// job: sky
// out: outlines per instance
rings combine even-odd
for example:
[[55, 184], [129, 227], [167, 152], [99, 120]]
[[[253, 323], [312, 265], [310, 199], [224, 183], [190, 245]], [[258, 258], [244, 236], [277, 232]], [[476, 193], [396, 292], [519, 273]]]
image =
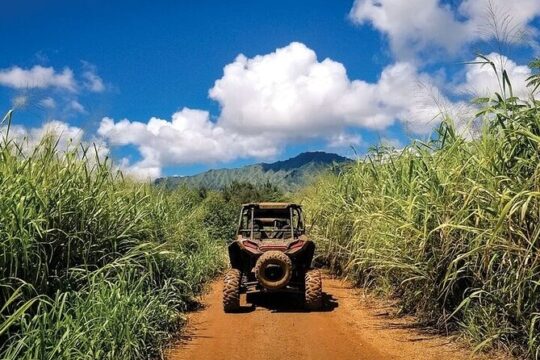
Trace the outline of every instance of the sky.
[[510, 75], [515, 96], [530, 98], [525, 79], [532, 73], [527, 64], [540, 54], [540, 0], [432, 0], [188, 1], [19, 0], [0, 4], [0, 40], [3, 46], [0, 58], [0, 111], [14, 110], [11, 135], [34, 145], [48, 132], [61, 137], [64, 144], [98, 144], [101, 155], [111, 157], [117, 167], [140, 179], [197, 173], [211, 168], [236, 167], [255, 162], [283, 160], [304, 151], [329, 151], [352, 157], [366, 153], [371, 146], [383, 145], [401, 148], [413, 140], [428, 138], [443, 117], [451, 117], [460, 131], [470, 137], [470, 123], [478, 110], [470, 99], [502, 92], [497, 74], [477, 56], [481, 53]]

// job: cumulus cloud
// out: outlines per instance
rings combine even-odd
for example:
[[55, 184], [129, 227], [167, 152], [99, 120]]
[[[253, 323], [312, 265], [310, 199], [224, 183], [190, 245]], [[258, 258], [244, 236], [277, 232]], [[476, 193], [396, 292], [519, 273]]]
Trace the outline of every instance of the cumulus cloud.
[[[477, 111], [471, 104], [456, 97], [471, 86], [490, 91], [497, 82], [495, 74], [478, 64], [467, 66], [464, 81], [447, 88], [441, 86], [442, 81], [422, 72], [411, 62], [397, 62], [384, 68], [376, 82], [350, 79], [343, 64], [330, 59], [319, 60], [314, 51], [300, 43], [292, 43], [271, 53], [250, 58], [240, 54], [232, 63], [225, 66], [223, 75], [209, 91], [209, 96], [220, 104], [221, 111], [217, 119], [212, 119], [207, 111], [185, 108], [173, 114], [171, 119], [152, 118], [145, 122], [103, 118], [97, 133], [114, 146], [131, 145], [137, 147], [142, 160], [133, 163], [124, 158], [122, 165], [125, 170], [143, 177], [159, 177], [162, 167], [195, 163], [213, 163], [233, 160], [239, 158], [269, 158], [279, 153], [287, 143], [315, 138], [325, 140], [329, 147], [340, 148], [361, 144], [361, 138], [353, 133], [360, 129], [383, 130], [400, 121], [411, 134], [428, 134], [445, 117], [451, 118], [466, 136]], [[516, 82], [515, 89], [524, 89], [525, 68], [506, 58], [506, 67]]]
[[512, 84], [513, 95], [526, 100], [531, 94], [531, 89], [526, 86], [527, 82], [527, 78], [531, 75], [531, 69], [525, 65], [519, 65], [507, 57], [497, 53], [492, 53], [486, 56], [494, 65], [497, 73], [491, 65], [486, 63], [484, 59], [478, 57], [471, 63], [466, 65], [465, 82], [455, 85], [454, 92], [476, 97], [488, 97], [493, 96], [496, 92], [503, 95], [502, 73], [505, 69]]
[[230, 160], [243, 157], [267, 158], [276, 155], [281, 144], [270, 136], [243, 136], [233, 131], [226, 130], [222, 126], [211, 121], [207, 111], [185, 108], [173, 114], [171, 121], [152, 117], [147, 123], [132, 121], [126, 119], [116, 122], [110, 118], [103, 118], [97, 133], [104, 138], [112, 145], [120, 146], [125, 145], [133, 145], [137, 146], [142, 158], [139, 162], [131, 164], [124, 159], [123, 168], [136, 174], [153, 177], [159, 176], [161, 167], [168, 165], [174, 165], [194, 163], [209, 163]]
[[343, 65], [329, 59], [319, 62], [314, 51], [299, 43], [293, 43], [272, 53], [249, 59], [243, 55], [239, 55], [234, 62], [224, 67], [224, 74], [209, 92], [210, 97], [220, 103], [222, 109], [220, 119], [226, 127], [236, 129], [245, 133], [278, 132], [294, 133], [299, 136], [316, 134], [328, 126], [332, 126], [332, 119], [343, 118], [343, 110], [336, 108], [335, 102], [353, 91]]
[[409, 106], [411, 95], [418, 91], [420, 83], [433, 82], [429, 76], [418, 73], [413, 65], [405, 62], [393, 64], [382, 71], [379, 81], [375, 83], [349, 79], [344, 66], [340, 63], [327, 58], [319, 62], [314, 51], [302, 44], [294, 42], [271, 53], [249, 59], [243, 55], [239, 55], [234, 62], [225, 67], [223, 77], [217, 81], [209, 93], [211, 98], [219, 102], [221, 106], [221, 114], [219, 120], [223, 127], [245, 134], [271, 133], [277, 136], [302, 138], [338, 132], [346, 126], [357, 126], [372, 129], [384, 129], [396, 120], [396, 114]]
[[384, 129], [397, 120], [416, 122], [420, 125], [412, 128], [424, 133], [426, 120], [420, 116], [409, 119], [399, 118], [413, 113], [415, 104], [411, 100], [411, 94], [419, 89], [418, 83], [432, 81], [428, 75], [418, 73], [412, 64], [398, 63], [384, 69], [377, 83], [348, 79], [345, 67], [340, 63], [330, 59], [318, 60], [314, 51], [300, 43], [292, 43], [269, 54], [248, 58], [240, 54], [234, 62], [224, 67], [224, 74], [209, 91], [210, 97], [221, 104], [221, 112], [217, 120], [211, 120], [208, 111], [185, 108], [173, 114], [171, 120], [152, 118], [147, 122], [102, 118], [98, 133], [114, 146], [135, 145], [143, 159], [133, 164], [124, 159], [123, 168], [145, 176], [156, 177], [163, 166], [226, 161], [244, 157], [267, 158], [274, 156], [288, 143], [313, 138], [324, 138], [332, 148], [361, 144], [360, 136], [347, 134], [346, 128]]
[[529, 24], [534, 18], [540, 15], [540, 2], [536, 0], [465, 0], [457, 7], [446, 4], [439, 0], [412, 0], [408, 1], [394, 0], [356, 0], [350, 12], [350, 18], [357, 24], [369, 24], [387, 36], [392, 52], [400, 59], [414, 58], [416, 54], [424, 52], [427, 56], [431, 56], [434, 50], [441, 50], [450, 54], [455, 54], [461, 50], [463, 46], [479, 40], [490, 40], [494, 38], [502, 42], [513, 43], [525, 41], [524, 33], [535, 36], [535, 31]]
[[40, 89], [52, 87], [67, 90], [73, 92], [77, 90], [76, 82], [74, 78], [72, 70], [68, 68], [63, 69], [61, 72], [57, 72], [53, 67], [45, 67], [37, 65], [29, 69], [24, 69], [17, 66], [0, 70], [0, 84], [9, 87], [17, 89], [34, 88], [40, 88]]
[[530, 37], [534, 37], [538, 35], [538, 31], [530, 24], [532, 20], [540, 15], [540, 2], [536, 0], [515, 0], [511, 1], [503, 0], [465, 0], [460, 5], [457, 12], [468, 19], [467, 21], [472, 33], [471, 37], [474, 41], [477, 38], [484, 40], [489, 40], [493, 38], [506, 43], [518, 43], [528, 41]]
[[411, 57], [416, 51], [435, 46], [441, 47], [455, 53], [460, 47], [470, 37], [469, 28], [456, 19], [453, 10], [448, 6], [440, 4], [438, 0], [413, 0], [409, 1], [393, 0], [356, 0], [350, 13], [351, 20], [359, 24], [364, 24], [368, 23], [378, 30], [387, 35], [392, 51], [400, 57]]

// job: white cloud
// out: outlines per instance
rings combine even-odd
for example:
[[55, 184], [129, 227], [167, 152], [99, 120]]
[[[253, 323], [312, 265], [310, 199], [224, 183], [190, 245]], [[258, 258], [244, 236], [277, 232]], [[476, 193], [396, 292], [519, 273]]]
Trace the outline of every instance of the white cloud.
[[[505, 56], [496, 53], [492, 53], [486, 56], [491, 61], [497, 70], [497, 74], [490, 64], [480, 64], [486, 61], [481, 58], [477, 57], [473, 63], [466, 65], [465, 81], [455, 86], [454, 91], [458, 93], [465, 94], [476, 97], [492, 97], [496, 92], [503, 95], [503, 86], [502, 73], [505, 69], [512, 85], [513, 95], [527, 100], [531, 93], [531, 89], [526, 86], [527, 82], [527, 78], [531, 75], [531, 71], [529, 67], [525, 65], [518, 65], [513, 61]], [[509, 96], [508, 89], [506, 89], [508, 97]]]
[[105, 86], [102, 79], [96, 74], [92, 72], [87, 71], [82, 74], [86, 81], [85, 80], [85, 85], [90, 91], [95, 92], [101, 92], [105, 90]]
[[[58, 144], [58, 149], [62, 151], [68, 149], [70, 146], [80, 144], [85, 131], [77, 127], [69, 125], [68, 123], [57, 120], [53, 120], [43, 124], [42, 126], [29, 128], [21, 125], [11, 125], [9, 137], [24, 145], [28, 150], [32, 150], [47, 136], [51, 136], [59, 139]], [[0, 128], [3, 132], [5, 128]]]
[[56, 107], [56, 101], [51, 97], [46, 97], [39, 101], [39, 105], [46, 108], [52, 109]]
[[97, 133], [106, 139], [110, 144], [119, 146], [131, 144], [137, 146], [142, 158], [139, 162], [130, 165], [125, 159], [122, 165], [128, 172], [157, 177], [162, 166], [195, 163], [209, 163], [230, 160], [243, 157], [267, 158], [276, 155], [281, 144], [270, 137], [258, 136], [243, 136], [227, 130], [210, 120], [208, 112], [186, 108], [173, 114], [170, 121], [152, 117], [147, 123], [132, 121], [125, 119], [117, 122], [109, 118], [103, 118]]
[[340, 133], [332, 136], [328, 139], [328, 145], [327, 143], [328, 148], [335, 149], [342, 149], [347, 147], [356, 146], [360, 145], [362, 143], [362, 139], [360, 135], [344, 133]]
[[29, 98], [27, 95], [22, 94], [15, 96], [12, 100], [12, 105], [14, 109], [24, 108], [24, 107], [28, 105], [29, 99]]
[[423, 52], [428, 58], [433, 56], [433, 50], [442, 50], [453, 55], [464, 49], [464, 45], [480, 40], [490, 40], [497, 37], [501, 42], [512, 43], [526, 41], [521, 35], [525, 32], [535, 36], [535, 32], [529, 24], [534, 18], [540, 15], [540, 0], [465, 0], [457, 8], [438, 0], [356, 0], [350, 12], [350, 18], [357, 24], [370, 24], [376, 29], [387, 36], [393, 53], [400, 59], [410, 59]]
[[468, 18], [469, 27], [472, 32], [471, 37], [476, 37], [480, 39], [487, 40], [494, 38], [507, 43], [516, 43], [528, 41], [530, 37], [538, 35], [537, 30], [530, 25], [531, 21], [540, 15], [540, 1], [536, 0], [465, 0], [460, 5], [458, 10], [460, 14]]
[[371, 23], [373, 27], [387, 35], [393, 52], [403, 58], [410, 58], [417, 51], [434, 46], [444, 48], [451, 52], [456, 52], [463, 42], [467, 41], [469, 34], [467, 27], [462, 23], [456, 20], [454, 13], [450, 7], [440, 4], [438, 0], [412, 0], [408, 1], [396, 0], [356, 0], [350, 13], [351, 20], [359, 24]]
[[314, 51], [299, 43], [292, 43], [269, 54], [248, 59], [243, 55], [239, 55], [234, 62], [224, 67], [224, 74], [209, 92], [211, 98], [219, 102], [222, 108], [220, 120], [227, 128], [237, 129], [243, 133], [286, 133], [301, 137], [305, 136], [316, 135], [332, 124], [332, 120], [344, 117], [340, 109], [335, 109], [335, 104], [346, 92], [351, 92], [350, 84], [343, 65], [328, 59], [318, 62]]
[[[0, 69], [0, 86], [5, 86], [20, 90], [17, 95], [13, 98], [12, 104], [14, 108], [20, 108], [29, 105], [36, 105], [51, 110], [50, 113], [54, 113], [51, 109], [58, 109], [62, 111], [60, 115], [79, 113], [80, 114], [86, 114], [87, 112], [83, 104], [79, 101], [82, 89], [86, 92], [102, 92], [106, 90], [106, 86], [101, 77], [97, 75], [95, 66], [83, 60], [82, 72], [76, 78], [71, 68], [65, 67], [61, 72], [52, 67], [46, 67], [39, 65], [26, 69], [16, 66], [4, 69]], [[44, 89], [48, 92], [46, 96], [34, 102], [32, 99], [32, 93], [41, 94], [39, 91]], [[50, 91], [55, 88], [58, 91]]]
[[403, 145], [399, 139], [386, 137], [382, 137], [380, 140], [380, 144], [383, 146], [395, 149], [399, 149], [403, 148]]
[[70, 110], [74, 111], [78, 113], [86, 113], [86, 111], [83, 105], [76, 100], [71, 100], [67, 105], [67, 109]]
[[475, 131], [471, 127], [476, 120], [475, 115], [479, 110], [468, 101], [452, 101], [436, 90], [432, 97], [426, 97], [415, 101], [413, 106], [401, 115], [403, 118], [408, 119], [405, 123], [405, 127], [408, 131], [416, 134], [421, 133], [429, 133], [444, 119], [448, 119], [456, 125], [456, 130], [462, 135], [466, 137], [471, 137], [471, 131]]
[[59, 145], [62, 149], [67, 147], [71, 143], [76, 144], [80, 144], [84, 133], [82, 129], [57, 120], [53, 120], [44, 124], [38, 128], [31, 128], [28, 132], [29, 138], [36, 140], [41, 140], [43, 137], [48, 135], [56, 137], [60, 139]]
[[33, 88], [48, 88], [50, 87], [64, 89], [73, 92], [77, 90], [76, 82], [74, 78], [73, 73], [69, 68], [65, 68], [62, 72], [58, 72], [52, 67], [45, 67], [37, 65], [29, 69], [25, 69], [15, 66], [8, 69], [0, 69], [0, 85], [11, 87], [16, 89]]
[[50, 88], [57, 88], [75, 92], [81, 86], [92, 92], [100, 92], [104, 91], [106, 87], [103, 80], [97, 73], [96, 67], [89, 62], [83, 61], [82, 82], [78, 84], [73, 72], [70, 68], [66, 67], [61, 71], [57, 71], [52, 67], [44, 67], [40, 65], [36, 65], [28, 69], [24, 69], [18, 66], [14, 66], [10, 68], [0, 69], [0, 85], [18, 89], [30, 89], [37, 88], [41, 89]]
[[396, 115], [410, 106], [411, 95], [418, 92], [420, 83], [433, 81], [428, 75], [418, 73], [411, 63], [397, 63], [384, 69], [377, 83], [370, 83], [360, 80], [349, 80], [344, 65], [330, 59], [318, 60], [314, 51], [299, 43], [292, 43], [271, 53], [249, 59], [242, 55], [238, 56], [235, 61], [225, 67], [223, 77], [217, 81], [209, 93], [211, 98], [219, 102], [222, 110], [219, 121], [223, 127], [244, 134], [267, 134], [287, 138], [303, 138], [315, 136], [333, 135], [340, 132], [345, 126], [354, 126], [372, 129], [384, 129], [396, 120]]
[[[84, 138], [84, 131], [80, 128], [59, 120], [51, 120], [37, 127], [29, 127], [15, 124], [10, 127], [8, 138], [17, 142], [24, 152], [30, 153], [47, 137], [52, 137], [55, 141], [57, 150], [61, 153], [70, 150], [74, 150], [78, 149], [80, 145], [91, 148], [89, 152], [87, 152], [88, 160], [92, 162], [96, 160], [95, 155], [102, 159], [109, 154], [109, 148], [101, 139], [93, 138], [86, 140]], [[0, 127], [0, 136], [4, 136], [4, 132], [8, 129], [5, 124]]]
[[143, 162], [139, 162], [132, 165], [129, 160], [130, 159], [124, 158], [120, 160], [119, 169], [125, 174], [133, 178], [140, 180], [146, 181], [155, 179], [161, 176], [161, 165], [155, 166], [150, 165]]
[[[405, 125], [408, 132], [415, 134], [429, 134], [444, 116], [452, 118], [461, 132], [467, 135], [477, 109], [467, 102], [454, 99], [457, 94], [473, 85], [482, 87], [486, 84], [490, 92], [497, 77], [476, 63], [466, 67], [465, 82], [441, 88], [440, 81], [429, 75], [421, 72], [410, 62], [398, 62], [384, 68], [376, 82], [349, 79], [343, 64], [330, 59], [318, 60], [314, 51], [300, 43], [292, 43], [271, 53], [250, 58], [240, 55], [230, 64], [225, 66], [223, 75], [209, 91], [210, 97], [220, 103], [222, 113], [213, 121], [207, 111], [185, 108], [173, 114], [170, 120], [152, 118], [147, 122], [103, 118], [97, 133], [114, 146], [134, 145], [138, 150], [142, 159], [134, 164], [124, 159], [122, 165], [123, 169], [143, 177], [157, 177], [163, 167], [195, 163], [213, 163], [233, 160], [239, 158], [269, 158], [276, 155], [288, 143], [316, 138], [325, 140], [329, 147], [340, 148], [361, 143], [361, 138], [349, 132], [360, 129], [384, 130], [397, 121]], [[524, 89], [525, 68], [506, 59], [507, 69], [516, 82], [515, 89]]]
[[85, 88], [92, 92], [103, 92], [105, 89], [105, 85], [101, 77], [97, 75], [97, 70], [95, 66], [87, 61], [82, 61], [84, 70], [82, 76], [84, 80], [84, 84]]
[[[223, 75], [209, 92], [211, 98], [219, 102], [222, 114], [213, 122], [208, 112], [186, 108], [173, 114], [171, 121], [153, 117], [147, 122], [102, 118], [98, 133], [114, 146], [135, 145], [142, 159], [134, 164], [124, 159], [122, 167], [128, 171], [143, 176], [157, 177], [164, 166], [198, 163], [211, 163], [231, 160], [244, 157], [267, 158], [274, 156], [288, 143], [312, 138], [325, 139], [330, 147], [341, 147], [361, 144], [361, 137], [347, 133], [347, 129], [372, 129], [383, 130], [397, 121], [402, 121], [412, 133], [429, 133], [434, 125], [440, 121], [442, 114], [456, 113], [457, 106], [438, 91], [434, 79], [427, 74], [419, 73], [412, 63], [399, 62], [383, 69], [379, 80], [373, 83], [349, 79], [343, 65], [330, 59], [318, 60], [314, 51], [299, 43], [293, 43], [270, 54], [248, 58], [240, 54], [234, 62], [225, 67]], [[425, 90], [435, 88], [438, 102], [433, 100]]]

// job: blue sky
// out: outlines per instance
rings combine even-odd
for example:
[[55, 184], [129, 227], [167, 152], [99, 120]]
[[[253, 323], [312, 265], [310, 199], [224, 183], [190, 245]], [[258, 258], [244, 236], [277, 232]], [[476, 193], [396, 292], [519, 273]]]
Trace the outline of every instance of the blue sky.
[[[539, 2], [535, 0], [503, 1], [471, 0], [444, 2], [435, 0], [285, 1], [19, 1], [3, 4], [0, 13], [0, 36], [4, 51], [0, 59], [0, 106], [5, 111], [16, 106], [14, 121], [20, 136], [39, 137], [46, 131], [55, 131], [76, 141], [97, 141], [122, 169], [141, 177], [195, 173], [212, 167], [233, 167], [254, 162], [284, 159], [306, 150], [323, 150], [352, 155], [351, 145], [360, 153], [381, 141], [401, 147], [413, 138], [426, 138], [443, 110], [458, 120], [470, 118], [474, 110], [466, 100], [472, 96], [497, 91], [497, 80], [482, 67], [463, 64], [473, 59], [478, 51], [491, 55], [515, 77], [517, 91], [525, 97], [526, 64], [537, 52]], [[496, 42], [487, 24], [510, 14], [513, 32], [507, 41]], [[490, 5], [495, 15], [491, 20], [486, 11]]]

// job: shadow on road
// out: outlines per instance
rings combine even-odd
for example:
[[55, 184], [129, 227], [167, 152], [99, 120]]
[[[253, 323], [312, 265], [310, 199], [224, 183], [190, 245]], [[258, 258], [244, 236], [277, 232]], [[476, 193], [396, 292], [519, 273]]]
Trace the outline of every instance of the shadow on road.
[[296, 312], [300, 313], [307, 312], [328, 312], [332, 311], [339, 306], [337, 300], [330, 294], [323, 292], [323, 307], [319, 310], [315, 311], [305, 310], [303, 298], [301, 295], [288, 293], [252, 293], [246, 295], [247, 305], [242, 307], [239, 312], [244, 313], [253, 311], [258, 307], [262, 307], [274, 312], [291, 313]]

